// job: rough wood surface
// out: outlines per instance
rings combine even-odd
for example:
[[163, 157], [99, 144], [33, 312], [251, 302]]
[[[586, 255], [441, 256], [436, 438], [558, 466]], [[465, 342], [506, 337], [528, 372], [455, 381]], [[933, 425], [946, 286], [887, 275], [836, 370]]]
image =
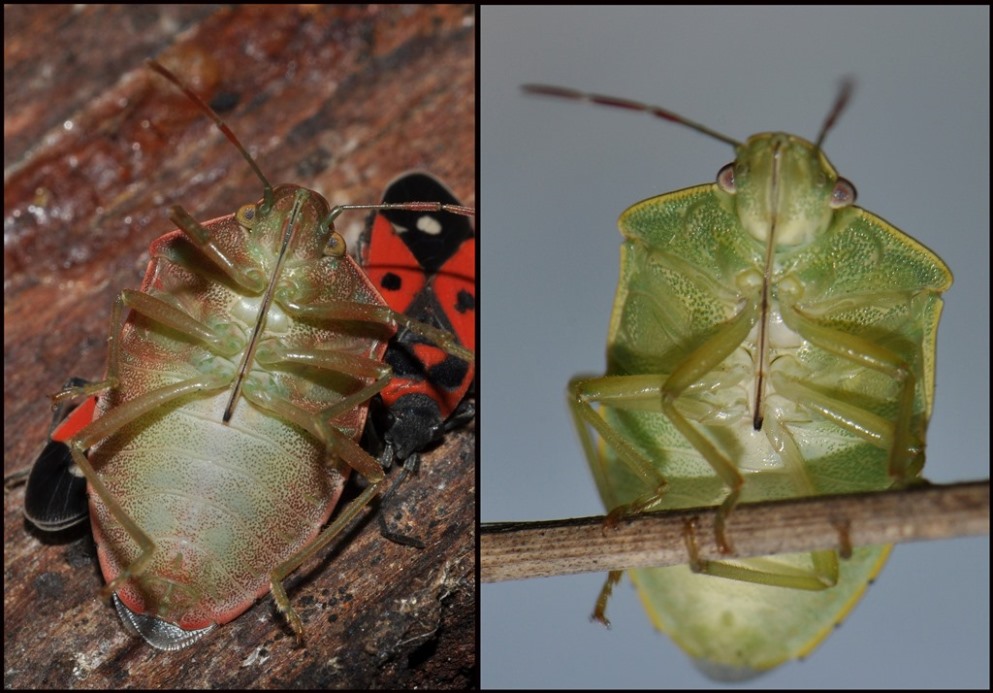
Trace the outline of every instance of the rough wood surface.
[[[157, 56], [213, 102], [274, 183], [295, 182], [320, 191], [332, 202], [375, 202], [393, 176], [411, 168], [428, 169], [447, 181], [466, 204], [474, 204], [475, 134], [474, 13], [469, 6], [246, 6], [9, 6], [4, 14], [5, 182], [4, 474], [29, 466], [46, 437], [50, 416], [48, 397], [68, 375], [99, 378], [105, 366], [105, 343], [111, 303], [121, 289], [140, 285], [151, 240], [172, 227], [164, 215], [171, 204], [181, 204], [197, 219], [219, 217], [260, 196], [260, 186], [234, 149], [184, 97], [144, 67], [144, 58]], [[23, 486], [5, 494], [4, 611], [5, 686], [10, 688], [361, 687], [462, 687], [475, 684], [475, 429], [471, 426], [428, 455], [389, 516], [428, 545], [423, 552], [387, 542], [368, 520], [292, 578], [286, 586], [309, 636], [307, 649], [299, 649], [269, 596], [191, 649], [172, 654], [155, 651], [125, 632], [112, 608], [97, 597], [102, 582], [89, 535], [53, 541], [32, 530], [21, 518]], [[356, 214], [340, 224], [346, 235], [359, 229], [365, 220]]]

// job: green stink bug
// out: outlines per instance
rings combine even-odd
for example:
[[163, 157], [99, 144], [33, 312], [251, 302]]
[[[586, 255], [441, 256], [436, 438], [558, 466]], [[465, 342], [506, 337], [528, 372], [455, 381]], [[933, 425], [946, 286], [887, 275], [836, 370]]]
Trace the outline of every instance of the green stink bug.
[[[481, 510], [484, 521], [551, 519], [593, 514], [602, 508], [563, 399], [565, 382], [578, 372], [602, 371], [605, 339], [618, 276], [618, 215], [634, 201], [708, 180], [733, 157], [726, 145], [649, 118], [520, 95], [519, 84], [540, 80], [661, 103], [739, 138], [764, 130], [785, 130], [813, 139], [830, 103], [838, 74], [855, 73], [861, 89], [824, 147], [833, 164], [858, 187], [859, 203], [933, 248], [956, 273], [941, 319], [935, 408], [928, 432], [926, 477], [939, 483], [988, 475], [987, 409], [988, 183], [988, 7], [918, 13], [860, 8], [745, 9], [660, 7], [483, 8], [482, 188], [503, 240], [482, 252], [485, 429], [487, 434], [481, 460]], [[792, 687], [983, 685], [988, 678], [988, 540], [913, 543], [897, 548], [861, 603], [809, 659], [780, 666], [755, 684]], [[682, 650], [652, 626], [630, 581], [618, 586], [607, 611], [615, 627], [609, 630], [587, 623], [602, 574], [484, 585], [482, 592], [483, 683], [489, 687], [698, 687], [703, 681]], [[934, 45], [956, 45], [956, 51], [934, 51]]]
[[[877, 216], [854, 206], [855, 188], [836, 173], [820, 146], [847, 102], [852, 87], [845, 84], [815, 143], [784, 133], [760, 133], [741, 143], [655, 106], [555, 87], [529, 85], [528, 92], [645, 112], [687, 126], [733, 145], [737, 159], [719, 171], [717, 181], [638, 202], [622, 214], [619, 224], [624, 238], [621, 271], [608, 340], [606, 375], [576, 377], [569, 384], [570, 405], [591, 469], [612, 519], [649, 510], [718, 505], [717, 542], [731, 553], [723, 522], [738, 502], [880, 489], [917, 483], [923, 466], [925, 433], [933, 402], [935, 341], [942, 293], [951, 286], [951, 273], [936, 255]], [[630, 571], [650, 615], [711, 677], [744, 679], [810, 652], [851, 608], [886, 560], [888, 547], [864, 547], [841, 565], [833, 551], [773, 558], [699, 562], [683, 567]], [[611, 574], [594, 614], [602, 622], [610, 587], [621, 575]]]

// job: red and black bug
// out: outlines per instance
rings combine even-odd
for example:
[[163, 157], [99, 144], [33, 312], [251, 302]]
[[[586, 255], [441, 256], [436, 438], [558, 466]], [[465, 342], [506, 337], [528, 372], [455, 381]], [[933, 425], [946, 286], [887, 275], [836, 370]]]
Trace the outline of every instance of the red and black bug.
[[[27, 482], [27, 490], [25, 494], [24, 513], [31, 522], [45, 531], [57, 532], [78, 524], [88, 516], [88, 510], [85, 478], [75, 469], [67, 442], [93, 420], [97, 403], [97, 397], [90, 397], [77, 406], [69, 403], [61, 404], [54, 409], [49, 440], [32, 466]], [[64, 384], [64, 388], [85, 385], [86, 380], [74, 377]]]
[[[411, 318], [454, 334], [461, 346], [476, 351], [475, 237], [469, 217], [443, 213], [392, 209], [380, 211], [371, 217], [361, 244], [361, 265], [392, 309]], [[474, 383], [475, 365], [453, 357], [410, 332], [401, 332], [389, 345], [385, 359], [393, 370], [393, 379], [373, 401], [366, 431], [366, 444], [388, 467], [395, 459], [409, 467], [416, 466], [418, 452], [440, 441], [445, 433], [470, 421], [476, 415], [473, 401], [466, 397]], [[394, 180], [384, 192], [383, 204], [395, 204], [429, 200], [457, 206], [461, 204], [445, 185], [425, 172], [409, 172]]]

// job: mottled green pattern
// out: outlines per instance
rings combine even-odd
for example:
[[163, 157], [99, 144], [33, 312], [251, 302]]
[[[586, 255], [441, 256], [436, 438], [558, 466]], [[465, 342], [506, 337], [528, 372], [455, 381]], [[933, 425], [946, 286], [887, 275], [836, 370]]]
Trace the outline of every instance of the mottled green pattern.
[[[649, 510], [720, 505], [729, 512], [737, 502], [884, 489], [919, 477], [926, 429], [933, 402], [935, 338], [942, 294], [951, 284], [951, 274], [937, 256], [881, 219], [838, 198], [846, 189], [823, 154], [808, 142], [786, 134], [756, 135], [738, 148], [732, 186], [702, 185], [633, 204], [621, 217], [621, 273], [608, 339], [606, 377], [575, 380], [573, 408], [607, 509], [650, 500]], [[713, 676], [739, 677], [808, 653], [850, 609], [885, 560], [887, 547], [859, 548], [853, 559], [836, 564], [836, 586], [818, 590], [790, 588], [691, 573], [687, 567], [632, 571], [632, 576], [655, 623], [666, 631]], [[797, 569], [816, 572], [807, 554], [754, 561], [772, 571]], [[724, 464], [745, 479], [739, 498], [728, 501], [730, 488], [714, 471]], [[667, 400], [705, 444], [689, 440], [665, 409]]]

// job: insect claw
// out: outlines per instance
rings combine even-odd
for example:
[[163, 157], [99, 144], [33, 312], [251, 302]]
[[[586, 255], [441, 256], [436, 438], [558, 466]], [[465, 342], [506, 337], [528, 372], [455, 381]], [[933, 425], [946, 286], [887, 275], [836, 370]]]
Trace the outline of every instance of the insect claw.
[[695, 516], [684, 521], [683, 532], [684, 543], [686, 547], [689, 560], [689, 566], [693, 573], [698, 573], [703, 572], [704, 564], [700, 559], [696, 537], [696, 529], [699, 519]]
[[726, 530], [725, 519], [719, 512], [714, 524], [715, 532], [715, 540], [720, 554], [729, 555], [733, 553], [733, 544], [729, 541]]
[[610, 571], [597, 599], [594, 610], [590, 617], [591, 621], [599, 622], [608, 629], [612, 626], [605, 612], [607, 603], [613, 591], [614, 586], [619, 582], [623, 574], [623, 571]]
[[838, 553], [841, 558], [847, 560], [852, 557], [853, 549], [850, 533], [850, 522], [846, 519], [842, 520], [833, 520], [832, 524], [838, 532], [839, 540], [839, 544]]
[[602, 531], [605, 535], [608, 530], [616, 528], [621, 519], [626, 516], [629, 512], [628, 506], [620, 506], [609, 512], [605, 518], [602, 527]]
[[287, 604], [285, 609], [277, 603], [277, 608], [282, 612], [295, 636], [295, 647], [305, 647], [305, 641], [304, 632], [301, 620], [294, 610]]

